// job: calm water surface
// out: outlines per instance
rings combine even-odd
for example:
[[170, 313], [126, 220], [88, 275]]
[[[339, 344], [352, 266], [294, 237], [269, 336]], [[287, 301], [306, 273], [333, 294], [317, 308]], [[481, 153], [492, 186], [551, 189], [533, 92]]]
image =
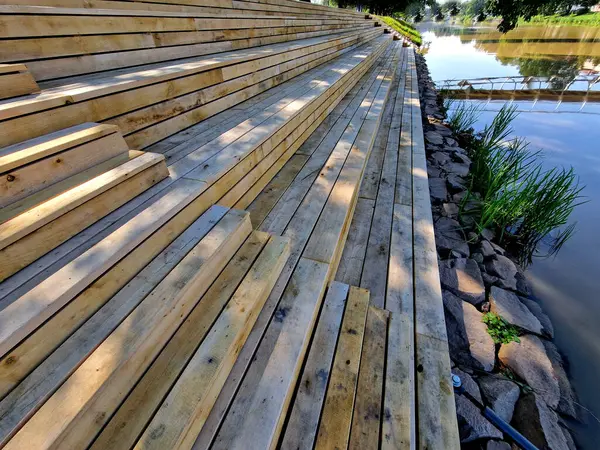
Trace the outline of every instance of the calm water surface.
[[[548, 102], [516, 102], [521, 113], [514, 124], [515, 135], [526, 137], [533, 147], [543, 150], [545, 164], [549, 167], [558, 165], [573, 166], [585, 187], [583, 194], [590, 201], [575, 210], [571, 218], [578, 222], [577, 232], [555, 258], [536, 259], [529, 271], [537, 296], [554, 323], [555, 341], [569, 362], [569, 375], [582, 403], [600, 418], [600, 103], [566, 103]], [[420, 27], [424, 41], [431, 43], [425, 56], [433, 81], [501, 76], [539, 76], [593, 74], [600, 70], [600, 28], [572, 27], [521, 27], [503, 36], [493, 28], [465, 28], [423, 23]], [[600, 424], [590, 417], [586, 424], [573, 425], [579, 447], [591, 450], [600, 448]], [[478, 128], [489, 122], [505, 102], [495, 101], [481, 104], [484, 110]]]

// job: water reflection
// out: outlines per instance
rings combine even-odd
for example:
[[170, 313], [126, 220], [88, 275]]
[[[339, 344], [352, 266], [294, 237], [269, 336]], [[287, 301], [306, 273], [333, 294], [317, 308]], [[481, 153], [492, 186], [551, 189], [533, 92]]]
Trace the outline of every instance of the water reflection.
[[[600, 416], [600, 390], [597, 385], [600, 374], [600, 318], [600, 279], [598, 272], [600, 265], [600, 234], [597, 227], [600, 222], [600, 103], [587, 104], [582, 111], [580, 103], [560, 103], [556, 101], [514, 102], [521, 113], [514, 125], [516, 135], [526, 137], [534, 149], [542, 148], [546, 166], [573, 166], [586, 187], [583, 193], [590, 201], [575, 210], [572, 219], [578, 222], [578, 232], [563, 248], [556, 258], [536, 260], [530, 270], [534, 282], [536, 293], [555, 325], [555, 341], [570, 363], [569, 371], [574, 386], [581, 400], [596, 416]], [[600, 28], [561, 26], [520, 27], [502, 36], [492, 28], [467, 28], [422, 24], [423, 39], [430, 42], [426, 57], [433, 80], [439, 80], [515, 76], [587, 75], [600, 73]], [[596, 449], [600, 440], [600, 425], [591, 418], [587, 424], [575, 425], [574, 429], [579, 446], [584, 449]], [[477, 127], [490, 122], [495, 113], [505, 103], [500, 101], [480, 102], [484, 111]]]

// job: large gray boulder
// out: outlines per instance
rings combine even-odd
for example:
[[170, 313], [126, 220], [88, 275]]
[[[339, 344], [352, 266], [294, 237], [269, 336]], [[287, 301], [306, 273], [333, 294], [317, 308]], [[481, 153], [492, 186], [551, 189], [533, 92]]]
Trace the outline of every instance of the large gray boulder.
[[560, 395], [560, 399], [556, 409], [561, 414], [577, 419], [579, 416], [577, 397], [573, 390], [563, 365], [563, 360], [557, 348], [551, 341], [543, 340], [544, 347], [547, 355], [552, 365], [554, 376], [558, 380]]
[[[455, 398], [460, 438], [462, 443], [466, 443], [480, 439], [502, 439], [502, 433], [483, 417], [479, 409], [470, 401], [461, 395], [456, 395]], [[458, 369], [454, 369], [453, 373], [457, 375], [461, 378], [464, 389], [479, 401], [483, 401], [477, 384], [470, 375]]]
[[554, 330], [553, 325], [549, 317], [545, 313], [542, 309], [540, 305], [535, 301], [527, 298], [519, 297], [523, 304], [532, 312], [542, 325], [542, 334], [550, 338], [554, 338]]
[[439, 265], [441, 285], [462, 299], [474, 305], [479, 305], [485, 301], [485, 288], [477, 262], [471, 259], [461, 258], [444, 261]]
[[434, 225], [436, 245], [437, 249], [443, 254], [448, 254], [453, 250], [463, 256], [468, 257], [470, 253], [469, 247], [461, 230], [462, 228], [458, 221], [447, 217], [441, 217]]
[[497, 254], [489, 241], [484, 239], [479, 245], [479, 250], [478, 250], [486, 259], [494, 257]]
[[437, 151], [439, 152], [435, 152], [430, 155], [429, 160], [433, 163], [439, 166], [442, 166], [450, 161], [450, 156], [445, 153], [441, 152]]
[[486, 262], [485, 267], [488, 273], [499, 278], [499, 286], [506, 289], [516, 290], [516, 279], [517, 269], [514, 263], [508, 258], [497, 253], [496, 257]]
[[482, 314], [472, 305], [460, 299], [450, 292], [443, 290], [444, 309], [450, 354], [453, 360], [464, 366], [480, 369], [489, 372], [493, 370], [495, 362], [495, 344], [487, 331], [487, 327], [482, 321]]
[[498, 356], [501, 362], [507, 366], [529, 385], [550, 407], [555, 408], [558, 406], [560, 395], [559, 383], [554, 371], [552, 364], [547, 354], [543, 343], [538, 337], [531, 335], [527, 335], [520, 338], [521, 343], [513, 342], [502, 345], [499, 351]]
[[508, 322], [525, 330], [532, 333], [538, 334], [542, 334], [542, 326], [539, 320], [531, 312], [519, 299], [517, 295], [509, 291], [493, 286], [490, 291], [489, 299], [491, 307], [491, 311], [499, 315]]
[[515, 405], [520, 395], [520, 389], [517, 384], [507, 379], [496, 376], [486, 376], [478, 379], [478, 383], [483, 397], [487, 405], [492, 409], [504, 420], [509, 424], [513, 415]]
[[461, 177], [466, 177], [469, 173], [470, 165], [462, 163], [454, 162], [448, 162], [443, 165], [442, 169], [448, 173], [457, 175]]
[[540, 450], [570, 450], [568, 439], [559, 423], [559, 419], [556, 413], [549, 408], [541, 397], [533, 393], [531, 393], [521, 397], [516, 406], [512, 424], [528, 439]]
[[429, 181], [429, 185], [430, 195], [433, 203], [441, 203], [447, 201], [448, 193], [445, 180], [440, 178], [430, 178]]

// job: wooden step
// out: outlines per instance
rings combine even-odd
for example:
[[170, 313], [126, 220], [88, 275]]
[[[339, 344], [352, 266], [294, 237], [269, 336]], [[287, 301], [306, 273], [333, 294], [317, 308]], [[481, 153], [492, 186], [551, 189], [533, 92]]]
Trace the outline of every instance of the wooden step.
[[0, 281], [8, 277], [117, 208], [168, 176], [164, 156], [156, 154], [131, 151], [131, 160], [82, 184], [52, 198], [5, 222], [0, 225]]
[[0, 165], [8, 170], [1, 174], [0, 183], [0, 206], [6, 206], [11, 204], [87, 169], [117, 156], [128, 153], [128, 146], [119, 132], [117, 127], [97, 124], [85, 124], [2, 149], [0, 159]]
[[[230, 376], [230, 383], [225, 385], [211, 414], [215, 418], [207, 422], [199, 437], [196, 448], [242, 448], [250, 441], [259, 448], [267, 448], [277, 443], [298, 376], [327, 284], [335, 271], [347, 232], [347, 223], [330, 222], [332, 237], [338, 236], [338, 240], [322, 241], [323, 251], [330, 256], [328, 261], [307, 258], [307, 243], [316, 238], [318, 230], [323, 230], [321, 223], [328, 220], [327, 210], [333, 207], [327, 200], [331, 192], [336, 191], [336, 178], [343, 166], [347, 166], [348, 182], [355, 174], [354, 191], [358, 191], [363, 171], [359, 169], [360, 160], [366, 165], [371, 143], [367, 136], [368, 125], [363, 133], [364, 138], [357, 141], [356, 145], [341, 144], [331, 162], [323, 168], [312, 188], [296, 202], [296, 194], [292, 194], [290, 205], [296, 204], [297, 211], [279, 223], [282, 228], [274, 227], [272, 231], [290, 237], [292, 246], [291, 257], [264, 308]], [[355, 115], [363, 122], [378, 122], [385, 102], [389, 80], [395, 69], [390, 68], [382, 74], [380, 83], [373, 87], [376, 92]], [[352, 210], [356, 196], [350, 192], [344, 196], [348, 213]], [[279, 200], [281, 211], [287, 210], [286, 197]], [[347, 192], [352, 190], [350, 184], [343, 187]], [[338, 189], [345, 183], [343, 176]], [[262, 402], [263, 398], [269, 398], [269, 402]]]
[[24, 64], [0, 64], [0, 100], [35, 93], [40, 91], [38, 85], [32, 75]]
[[[92, 227], [61, 246], [58, 252], [37, 261], [35, 266], [30, 266], [6, 282], [0, 288], [4, 300], [18, 298], [25, 288], [39, 283], [49, 276], [48, 272], [43, 272], [50, 265], [57, 268], [57, 259], [67, 262], [73, 257], [67, 259], [67, 253], [84, 246], [91, 246], [112, 229], [122, 224], [142, 208], [144, 204], [176, 182], [191, 182], [190, 175], [206, 181], [199, 184], [195, 200], [183, 214], [187, 217], [200, 214], [226, 194], [232, 187], [287, 135], [310, 117], [311, 111], [307, 107], [316, 108], [328, 98], [323, 92], [333, 92], [337, 86], [331, 80], [326, 83], [318, 84], [309, 97], [303, 97], [303, 103], [297, 102], [294, 106], [300, 109], [288, 108], [286, 114], [292, 113], [287, 122], [277, 119], [269, 129], [258, 126], [257, 130], [260, 134], [247, 133], [243, 140], [237, 140], [222, 151], [223, 144], [220, 137], [209, 145], [188, 154], [171, 167], [171, 176], [112, 214], [99, 221]], [[352, 75], [354, 69], [361, 70], [368, 67], [373, 60], [358, 50], [348, 53], [347, 57], [328, 67], [339, 81], [345, 72], [348, 78]], [[388, 47], [385, 41], [373, 44], [372, 48], [377, 52]], [[302, 104], [308, 105], [302, 109]]]
[[190, 180], [182, 180], [175, 188], [140, 212], [122, 226], [65, 266], [0, 311], [0, 356], [4, 354], [79, 293], [96, 278], [120, 260], [194, 199], [202, 187], [202, 183]]
[[[180, 130], [196, 123], [313, 67], [312, 62], [345, 49], [370, 40], [381, 34], [376, 30], [365, 32], [354, 32], [297, 41], [235, 52], [227, 52], [209, 57], [184, 60], [179, 63], [168, 63], [121, 71], [96, 79], [72, 79], [73, 85], [47, 90], [24, 101], [0, 104], [0, 117], [7, 119], [0, 124], [1, 135], [0, 145], [8, 145], [87, 121], [101, 121], [118, 125], [131, 148], [143, 148]], [[42, 109], [57, 108], [50, 113]]]
[[69, 149], [101, 138], [107, 135], [119, 132], [118, 127], [109, 125], [93, 123], [84, 123], [75, 126], [33, 139], [14, 145], [0, 149], [0, 173], [5, 173], [27, 164], [64, 151]]
[[133, 310], [72, 373], [68, 371], [67, 378], [55, 393], [50, 392], [40, 400], [48, 399], [43, 404], [31, 405], [36, 409], [29, 411], [30, 418], [10, 440], [4, 448], [20, 448], [24, 445], [39, 448], [60, 444], [70, 448], [83, 448], [87, 446], [121, 403], [125, 395], [135, 384], [179, 327], [251, 232], [251, 227], [247, 213], [231, 210], [222, 217], [183, 258], [143, 299]]

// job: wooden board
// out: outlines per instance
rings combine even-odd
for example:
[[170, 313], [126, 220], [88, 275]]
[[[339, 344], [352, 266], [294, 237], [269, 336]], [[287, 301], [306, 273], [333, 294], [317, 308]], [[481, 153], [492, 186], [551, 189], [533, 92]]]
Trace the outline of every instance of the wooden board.
[[[163, 159], [155, 158], [160, 155], [146, 154], [154, 158], [142, 158], [148, 161], [147, 167], [139, 166], [129, 167], [132, 171], [119, 179], [114, 185], [102, 186], [94, 192], [94, 196], [80, 205], [75, 204], [80, 198], [75, 197], [72, 204], [58, 205], [69, 195], [61, 195], [49, 201], [52, 205], [43, 204], [0, 226], [1, 230], [6, 226], [19, 225], [22, 221], [27, 223], [27, 230], [17, 229], [15, 233], [10, 236], [11, 240], [22, 231], [30, 231], [18, 240], [0, 250], [0, 279], [4, 279], [30, 264], [40, 257], [58, 246], [76, 234], [168, 176], [168, 171]], [[46, 223], [47, 218], [56, 213], [59, 208], [61, 215]], [[33, 214], [40, 213], [39, 221]], [[84, 193], [82, 188], [77, 194]]]
[[380, 430], [382, 418], [383, 389], [385, 374], [384, 370], [386, 357], [386, 347], [389, 312], [371, 305], [368, 310], [360, 367], [350, 438], [348, 448], [355, 450], [379, 450]]
[[265, 233], [253, 232], [231, 260], [150, 367], [148, 371], [132, 391], [92, 445], [92, 449], [119, 448], [131, 448], [149, 422], [165, 396], [193, 354], [197, 346], [206, 336], [214, 322], [241, 282], [269, 239], [269, 235]]
[[289, 255], [289, 244], [287, 240], [276, 237], [271, 239], [213, 326], [211, 332], [200, 346], [139, 440], [135, 448], [141, 449], [190, 448], [194, 442], [200, 429], [228, 375], [239, 352], [253, 325], [256, 318], [280, 273]]
[[283, 422], [282, 413], [287, 409], [310, 338], [312, 327], [315, 321], [325, 289], [328, 269], [326, 264], [301, 258], [286, 288], [268, 329], [231, 407], [222, 427], [213, 444], [214, 449], [246, 449], [248, 441], [258, 448], [275, 448]]
[[350, 287], [347, 305], [337, 346], [318, 431], [315, 449], [347, 448], [349, 441], [358, 377], [369, 299], [369, 291], [355, 287]]
[[[172, 217], [197, 196], [197, 191], [205, 186], [200, 182], [189, 180], [182, 180], [178, 187], [136, 216], [124, 226], [120, 228], [51, 276], [2, 310], [0, 314], [0, 356], [4, 354], [68, 302], [92, 281], [138, 245], [161, 225]], [[106, 249], [111, 249], [108, 255]]]
[[[35, 93], [40, 91], [39, 87], [35, 80], [30, 72], [26, 70], [26, 71], [11, 72], [7, 71], [0, 73], [0, 99], [6, 99], [25, 95]], [[9, 68], [13, 65], [2, 65]], [[15, 65], [20, 67], [23, 65]]]
[[319, 420], [328, 382], [345, 306], [350, 286], [334, 281], [329, 287], [318, 322], [301, 378], [298, 385], [298, 389], [285, 430], [283, 434], [281, 448], [288, 450], [295, 450], [301, 448], [312, 448], [316, 437]]
[[93, 141], [82, 144], [13, 169], [0, 177], [0, 207], [8, 205], [24, 198], [57, 182], [61, 181], [89, 168], [121, 154], [126, 154], [129, 149], [122, 136], [117, 133], [111, 133]]
[[88, 445], [122, 401], [124, 396], [133, 386], [211, 284], [251, 231], [248, 214], [230, 211], [184, 258], [142, 302], [117, 328], [77, 369], [16, 434], [4, 448], [21, 448], [25, 445], [47, 448], [58, 443], [72, 449]]

